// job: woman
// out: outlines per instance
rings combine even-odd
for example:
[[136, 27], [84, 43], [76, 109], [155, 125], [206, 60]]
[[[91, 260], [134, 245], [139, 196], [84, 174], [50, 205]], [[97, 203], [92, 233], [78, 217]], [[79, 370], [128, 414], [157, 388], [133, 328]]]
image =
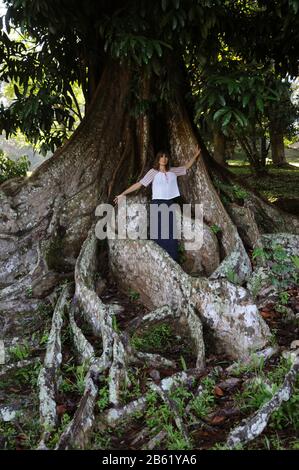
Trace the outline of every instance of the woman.
[[[138, 189], [142, 186], [147, 186], [152, 182], [152, 199], [151, 204], [152, 208], [156, 210], [151, 210], [151, 226], [157, 224], [156, 217], [158, 211], [158, 238], [154, 239], [161, 247], [165, 249], [174, 260], [178, 261], [178, 241], [176, 237], [176, 223], [174, 218], [174, 214], [171, 210], [166, 212], [170, 218], [161, 221], [161, 212], [157, 210], [161, 203], [169, 206], [174, 203], [180, 195], [177, 183], [177, 176], [185, 175], [187, 169], [189, 169], [200, 155], [201, 151], [197, 145], [192, 159], [182, 166], [176, 167], [170, 167], [170, 161], [169, 154], [163, 151], [159, 151], [156, 156], [156, 160], [153, 168], [149, 170], [141, 180], [128, 188], [114, 199], [116, 205], [122, 197]], [[162, 239], [161, 228], [167, 224], [169, 224], [169, 235], [166, 239]]]

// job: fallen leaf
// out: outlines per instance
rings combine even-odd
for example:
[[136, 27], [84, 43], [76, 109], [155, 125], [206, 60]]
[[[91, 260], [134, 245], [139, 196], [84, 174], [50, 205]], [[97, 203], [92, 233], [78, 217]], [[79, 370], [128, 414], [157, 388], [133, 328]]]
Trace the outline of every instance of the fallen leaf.
[[273, 316], [273, 312], [264, 310], [260, 312], [260, 313], [263, 318], [272, 318]]
[[217, 415], [215, 416], [214, 416], [210, 422], [212, 424], [216, 425], [221, 423], [225, 421], [226, 417], [222, 415], [220, 416], [221, 415]]
[[61, 404], [62, 405], [57, 405], [56, 408], [57, 415], [59, 416], [63, 415], [66, 411], [67, 409], [65, 405]]
[[226, 391], [230, 391], [238, 385], [241, 381], [240, 379], [232, 377], [233, 378], [229, 378], [219, 383], [218, 386], [219, 387], [223, 390]]
[[217, 396], [223, 396], [224, 394], [223, 390], [218, 386], [215, 386], [214, 390], [214, 394]]

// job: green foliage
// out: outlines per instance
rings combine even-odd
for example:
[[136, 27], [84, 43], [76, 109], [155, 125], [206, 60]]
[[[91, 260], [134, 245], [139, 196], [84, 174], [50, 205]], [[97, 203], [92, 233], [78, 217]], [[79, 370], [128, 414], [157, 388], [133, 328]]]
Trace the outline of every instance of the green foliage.
[[169, 325], [165, 324], [160, 324], [152, 327], [148, 329], [141, 334], [136, 332], [132, 335], [131, 343], [134, 348], [144, 351], [157, 350], [161, 350], [167, 348], [171, 343], [173, 339], [173, 332]]
[[296, 387], [290, 399], [286, 402], [282, 404], [281, 408], [273, 413], [271, 420], [270, 427], [272, 427], [279, 430], [284, 429], [290, 426], [297, 432], [299, 428], [299, 386], [299, 382], [297, 381]]
[[192, 442], [188, 443], [182, 434], [174, 425], [169, 424], [164, 426], [164, 428], [167, 433], [167, 449], [170, 450], [192, 450], [193, 448]]
[[252, 256], [253, 260], [257, 260], [261, 265], [270, 264], [271, 266], [270, 280], [273, 285], [282, 290], [279, 294], [280, 303], [284, 305], [288, 303], [288, 293], [284, 290], [292, 284], [292, 283], [296, 285], [298, 281], [298, 269], [296, 256], [290, 256], [283, 246], [278, 244], [275, 242], [271, 242], [271, 244], [265, 248], [256, 247], [253, 251]]
[[[279, 363], [271, 371], [267, 373], [263, 369], [255, 370], [256, 374], [253, 380], [247, 381], [242, 391], [238, 392], [235, 397], [238, 404], [242, 410], [253, 412], [258, 409], [271, 399], [274, 394], [282, 385], [286, 375], [291, 367], [291, 360], [286, 358], [281, 358]], [[298, 430], [299, 416], [299, 381], [298, 377], [289, 400], [282, 403], [279, 409], [272, 414], [269, 424], [270, 428], [278, 430], [284, 429], [290, 425], [296, 431]]]
[[99, 389], [98, 395], [97, 406], [100, 412], [102, 412], [109, 404], [109, 387], [106, 379], [105, 381], [100, 381], [105, 383], [102, 383], [100, 388]]
[[[167, 432], [166, 444], [166, 448], [170, 450], [182, 449], [191, 449], [190, 444], [186, 442], [180, 431], [174, 427], [173, 414], [169, 406], [164, 403], [166, 402], [160, 403], [159, 397], [156, 392], [151, 391], [146, 394], [147, 408], [145, 415], [145, 422], [154, 435], [163, 430]], [[177, 390], [170, 394], [170, 399], [174, 400], [174, 402], [179, 410], [179, 414], [183, 415], [184, 409], [183, 407], [184, 399], [190, 395], [181, 385]]]
[[[40, 314], [41, 315], [47, 317], [51, 317], [53, 312], [53, 307], [50, 303], [42, 302], [38, 305], [37, 309]], [[31, 292], [32, 294], [32, 289]]]
[[38, 362], [22, 368], [17, 369], [14, 374], [14, 381], [19, 384], [26, 387], [31, 387], [29, 388], [35, 389], [37, 385], [37, 381], [41, 366], [41, 362]]
[[198, 418], [204, 418], [212, 409], [215, 402], [215, 399], [213, 391], [215, 386], [215, 379], [208, 377], [203, 379], [201, 383], [203, 389], [195, 396], [191, 402], [191, 411], [193, 411]]
[[254, 299], [256, 299], [261, 289], [262, 285], [262, 279], [261, 275], [257, 275], [255, 276], [254, 277], [252, 281], [251, 279], [251, 293]]
[[185, 412], [187, 402], [192, 398], [193, 394], [182, 385], [173, 388], [169, 394], [169, 398], [175, 403], [176, 407], [177, 410], [180, 416], [183, 417]]
[[[169, 95], [169, 87], [180, 81], [179, 74], [174, 73], [168, 60], [175, 50], [178, 60], [184, 59], [203, 93], [197, 97], [202, 111], [206, 116], [210, 115], [224, 128], [231, 125], [243, 128], [247, 125], [251, 110], [255, 110], [259, 116], [263, 113], [269, 100], [276, 99], [276, 87], [271, 85], [261, 69], [275, 66], [275, 73], [297, 75], [298, 26], [297, 3], [285, 0], [279, 3], [272, 1], [249, 2], [221, 1], [162, 0], [154, 2], [129, 0], [126, 5], [92, 0], [67, 2], [42, 0], [17, 2], [13, 0], [6, 0], [8, 9], [4, 19], [5, 28], [0, 31], [0, 53], [1, 57], [0, 78], [2, 82], [8, 83], [15, 99], [8, 107], [0, 106], [0, 129], [8, 137], [20, 129], [32, 143], [39, 144], [43, 153], [62, 144], [81, 118], [82, 104], [77, 92], [80, 86], [86, 104], [90, 102], [103, 71], [105, 62], [109, 56], [131, 67], [138, 76], [141, 71], [158, 77], [159, 100]], [[242, 71], [238, 65], [241, 61], [245, 64]], [[201, 82], [197, 77], [204, 77], [205, 87]]]
[[47, 444], [50, 449], [54, 449], [59, 440], [60, 437], [63, 432], [66, 428], [69, 423], [70, 423], [71, 419], [70, 415], [68, 413], [64, 413], [61, 418], [61, 421], [59, 426], [56, 431], [52, 431], [51, 435], [47, 443]]
[[6, 155], [4, 153], [0, 148], [0, 183], [1, 183], [11, 178], [23, 176], [26, 176], [28, 170], [30, 166], [30, 162], [27, 155], [22, 156], [15, 161], [11, 159]]
[[239, 279], [237, 274], [232, 268], [228, 268], [225, 274], [227, 278], [231, 283], [238, 284]]
[[46, 346], [48, 341], [49, 335], [50, 334], [46, 331], [41, 335], [39, 343], [41, 347]]
[[88, 366], [87, 362], [79, 365], [71, 364], [64, 364], [62, 368], [64, 375], [59, 387], [60, 391], [65, 393], [72, 392], [76, 393], [79, 395], [83, 395], [85, 388], [85, 379], [87, 372]]
[[59, 272], [65, 272], [66, 268], [66, 264], [64, 259], [62, 257], [64, 246], [64, 241], [63, 236], [57, 234], [49, 243], [47, 247], [45, 252], [47, 264], [49, 268]]
[[291, 256], [291, 260], [292, 260], [295, 267], [295, 268], [299, 270], [299, 256], [295, 255], [293, 256]]
[[181, 366], [182, 364], [182, 368], [185, 372], [187, 370], [187, 366], [185, 360], [183, 356], [180, 356]]
[[210, 230], [215, 234], [216, 234], [222, 231], [221, 227], [220, 227], [216, 224], [214, 224], [210, 226]]
[[12, 358], [19, 361], [27, 359], [30, 355], [30, 347], [28, 343], [29, 342], [24, 342], [23, 344], [17, 345], [9, 349], [9, 353]]
[[257, 379], [253, 381], [248, 383], [245, 388], [241, 393], [237, 393], [235, 398], [237, 402], [240, 409], [250, 411], [259, 409], [262, 405], [269, 401], [278, 389], [278, 387], [275, 383], [270, 386], [261, 379], [257, 378]]
[[[145, 414], [145, 421], [152, 434], [155, 435], [162, 430], [166, 431], [166, 435], [165, 445], [168, 450], [177, 450], [192, 449], [195, 445], [191, 435], [188, 443], [181, 432], [177, 429], [172, 411], [166, 403], [161, 401], [161, 399], [157, 393], [153, 391], [149, 391], [146, 396], [147, 406]], [[189, 388], [182, 384], [178, 384], [168, 392], [168, 397], [172, 405], [176, 410], [178, 414], [183, 420], [187, 420], [190, 425], [193, 418], [186, 414], [186, 406], [190, 406], [191, 416], [195, 414], [197, 419], [205, 418], [208, 413], [212, 411], [215, 401], [214, 393], [215, 381], [215, 376], [208, 376], [201, 380], [201, 389], [197, 391], [196, 397]]]
[[246, 375], [250, 373], [255, 373], [253, 374], [259, 375], [263, 374], [263, 370], [265, 362], [263, 357], [258, 355], [254, 353], [255, 354], [252, 354], [249, 361], [247, 362], [238, 362], [236, 363], [232, 373], [235, 376], [239, 376]]
[[140, 296], [140, 293], [132, 289], [130, 289], [129, 292], [129, 296], [130, 300], [135, 301], [133, 300], [138, 300]]
[[121, 397], [124, 403], [126, 403], [133, 400], [138, 398], [142, 395], [141, 391], [140, 380], [139, 376], [141, 373], [141, 371], [138, 367], [136, 370], [130, 369], [128, 371], [128, 383], [125, 383], [123, 388], [121, 392]]
[[93, 450], [108, 450], [112, 448], [111, 445], [111, 437], [113, 437], [109, 434], [114, 431], [112, 430], [106, 429], [105, 431], [99, 432], [101, 431], [95, 432], [91, 435], [91, 444], [90, 448]]
[[120, 333], [120, 329], [117, 322], [117, 318], [116, 315], [113, 315], [112, 318], [112, 326], [113, 330], [117, 333]]
[[39, 440], [41, 431], [38, 416], [31, 412], [29, 417], [27, 414], [22, 415], [17, 413], [16, 418], [13, 422], [0, 422], [0, 434], [1, 438], [2, 446], [1, 450], [16, 450], [16, 448], [20, 446], [20, 435], [21, 437], [21, 445], [22, 449], [26, 449], [31, 450], [36, 447]]
[[179, 242], [178, 245], [178, 260], [179, 264], [183, 264], [186, 260], [187, 259], [186, 255], [186, 251], [183, 242]]
[[31, 298], [33, 294], [32, 287], [27, 287], [26, 290], [26, 297]]
[[168, 406], [165, 403], [159, 404], [159, 397], [157, 393], [152, 391], [150, 391], [146, 394], [147, 408], [145, 415], [145, 420], [148, 427], [155, 432], [159, 432], [163, 427], [172, 417], [172, 413]]
[[239, 202], [240, 200], [245, 201], [248, 195], [248, 193], [243, 188], [236, 184], [229, 184], [222, 182], [219, 178], [215, 177], [213, 179], [214, 186], [219, 189], [223, 198], [224, 195], [225, 199], [224, 202]]

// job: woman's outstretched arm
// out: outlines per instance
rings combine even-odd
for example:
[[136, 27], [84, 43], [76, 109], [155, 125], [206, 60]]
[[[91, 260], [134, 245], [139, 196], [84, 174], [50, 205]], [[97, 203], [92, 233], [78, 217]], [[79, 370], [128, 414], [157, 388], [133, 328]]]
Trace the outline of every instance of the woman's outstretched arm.
[[122, 193], [120, 195], [116, 196], [114, 200], [115, 204], [119, 203], [119, 198], [136, 190], [142, 187], [143, 186], [147, 186], [153, 181], [154, 177], [157, 172], [158, 171], [154, 169], [150, 169], [142, 179], [131, 186]]
[[201, 153], [201, 150], [198, 145], [195, 148], [194, 156], [186, 163], [183, 165], [187, 168], [185, 169], [189, 169], [193, 164], [199, 157]]
[[136, 182], [124, 191], [119, 195], [114, 198], [114, 202], [116, 205], [119, 201], [119, 197], [120, 198], [125, 195], [137, 190], [138, 189], [142, 187], [142, 184], [140, 182]]

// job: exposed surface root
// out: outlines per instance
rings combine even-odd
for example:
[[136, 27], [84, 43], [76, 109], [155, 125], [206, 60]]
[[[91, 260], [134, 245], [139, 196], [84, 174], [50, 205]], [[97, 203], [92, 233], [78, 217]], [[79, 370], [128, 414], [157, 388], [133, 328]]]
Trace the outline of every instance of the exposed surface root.
[[293, 387], [299, 372], [299, 356], [297, 356], [291, 368], [285, 377], [284, 383], [268, 402], [265, 403], [253, 416], [246, 420], [244, 424], [238, 426], [230, 432], [226, 444], [230, 449], [240, 444], [244, 444], [254, 439], [260, 435], [266, 427], [269, 420], [273, 412], [279, 409], [283, 401], [288, 401], [291, 396]]

